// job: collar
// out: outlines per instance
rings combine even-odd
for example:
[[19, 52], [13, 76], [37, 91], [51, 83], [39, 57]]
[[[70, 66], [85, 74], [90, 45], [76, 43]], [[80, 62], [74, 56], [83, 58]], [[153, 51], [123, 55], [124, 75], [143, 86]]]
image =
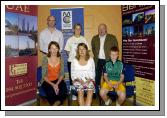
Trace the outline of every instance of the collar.
[[[48, 27], [46, 28], [49, 32], [50, 31]], [[56, 31], [57, 30], [55, 26], [54, 31]]]
[[100, 36], [99, 34], [99, 38], [106, 38], [107, 34], [103, 35], [105, 36]]
[[112, 64], [113, 65], [119, 60], [117, 59], [114, 64], [113, 61], [111, 59], [109, 60]]
[[81, 34], [79, 37], [77, 37], [74, 35], [73, 34], [74, 38], [78, 39], [81, 38]]

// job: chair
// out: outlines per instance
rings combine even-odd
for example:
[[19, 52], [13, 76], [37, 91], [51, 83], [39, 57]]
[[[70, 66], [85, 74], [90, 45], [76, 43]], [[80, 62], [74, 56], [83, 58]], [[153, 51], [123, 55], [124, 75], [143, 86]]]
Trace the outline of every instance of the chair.
[[43, 97], [41, 98], [46, 98], [46, 94], [42, 88], [41, 86], [42, 82], [41, 84], [42, 74], [42, 68], [40, 65], [37, 69], [37, 105], [40, 106], [40, 98]]
[[[41, 85], [42, 85], [41, 81], [42, 77], [42, 68], [40, 65], [37, 69], [37, 105], [40, 106], [40, 98], [46, 98], [47, 96], [45, 92], [42, 88]], [[68, 80], [64, 80], [66, 84], [68, 90], [69, 91], [70, 82]], [[69, 92], [68, 91], [68, 96], [69, 96]], [[70, 103], [69, 101], [68, 103]], [[69, 99], [68, 98], [68, 100], [69, 100]]]
[[[134, 83], [135, 81], [135, 70], [133, 66], [129, 64], [124, 64], [123, 70], [124, 72], [124, 82], [123, 82], [125, 86], [126, 90], [126, 98], [132, 97], [133, 95], [133, 105], [136, 106], [136, 87]], [[108, 96], [112, 98], [111, 99], [117, 98], [117, 93], [114, 91], [109, 91]], [[102, 105], [102, 102], [101, 103]]]
[[64, 81], [66, 84], [67, 90], [68, 102], [68, 106], [71, 106], [71, 101], [69, 100], [71, 100], [70, 96], [71, 98], [70, 94], [71, 94], [70, 90], [71, 92], [70, 80], [69, 79], [65, 79]]

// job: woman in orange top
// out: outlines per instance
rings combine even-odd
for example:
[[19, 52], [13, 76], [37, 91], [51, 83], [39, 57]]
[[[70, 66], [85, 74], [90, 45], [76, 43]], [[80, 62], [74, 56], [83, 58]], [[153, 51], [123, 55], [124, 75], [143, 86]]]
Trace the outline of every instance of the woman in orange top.
[[66, 85], [63, 80], [64, 76], [64, 67], [63, 60], [61, 58], [59, 44], [57, 42], [53, 41], [52, 40], [49, 44], [48, 49], [48, 53], [47, 57], [44, 57], [42, 63], [42, 87], [44, 90], [47, 96], [47, 99], [51, 106], [52, 105], [57, 105], [58, 103], [62, 104], [64, 100], [65, 99], [67, 94], [67, 90]]

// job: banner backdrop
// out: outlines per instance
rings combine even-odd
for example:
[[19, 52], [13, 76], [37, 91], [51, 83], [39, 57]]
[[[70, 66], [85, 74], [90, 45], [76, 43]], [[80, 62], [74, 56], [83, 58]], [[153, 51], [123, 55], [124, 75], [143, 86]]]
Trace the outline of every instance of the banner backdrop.
[[144, 105], [154, 105], [154, 99], [155, 95], [154, 93], [155, 67], [155, 6], [153, 5], [123, 5], [122, 8], [122, 59], [124, 63], [128, 63], [134, 65], [135, 69], [136, 81], [136, 93], [138, 102], [139, 102]]
[[[55, 16], [56, 18], [56, 27], [57, 29], [62, 31], [64, 38], [64, 48], [67, 40], [67, 39], [73, 35], [73, 28], [74, 24], [78, 23], [81, 24], [82, 28], [81, 36], [82, 34], [84, 37], [84, 13], [83, 8], [54, 8], [50, 10], [51, 15]], [[67, 60], [68, 59], [67, 55], [65, 51], [63, 51], [64, 64], [65, 74], [66, 72], [65, 78], [68, 78]]]
[[37, 6], [33, 5], [6, 5], [5, 8], [5, 105], [7, 106], [11, 106], [18, 105], [36, 98], [36, 86], [37, 54]]

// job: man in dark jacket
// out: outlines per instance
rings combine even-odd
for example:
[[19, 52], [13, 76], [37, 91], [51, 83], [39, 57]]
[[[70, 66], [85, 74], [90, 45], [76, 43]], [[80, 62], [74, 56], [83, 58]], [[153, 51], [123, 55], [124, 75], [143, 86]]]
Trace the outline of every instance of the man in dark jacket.
[[118, 43], [116, 37], [114, 35], [110, 34], [107, 33], [107, 28], [106, 24], [100, 24], [98, 27], [98, 34], [93, 37], [91, 43], [92, 49], [93, 55], [94, 53], [94, 58], [96, 69], [96, 75], [95, 79], [96, 85], [96, 90], [97, 94], [99, 91], [98, 87], [99, 87], [101, 79], [101, 78], [103, 67], [107, 59], [109, 59], [110, 48], [111, 49], [113, 47], [118, 47]]

